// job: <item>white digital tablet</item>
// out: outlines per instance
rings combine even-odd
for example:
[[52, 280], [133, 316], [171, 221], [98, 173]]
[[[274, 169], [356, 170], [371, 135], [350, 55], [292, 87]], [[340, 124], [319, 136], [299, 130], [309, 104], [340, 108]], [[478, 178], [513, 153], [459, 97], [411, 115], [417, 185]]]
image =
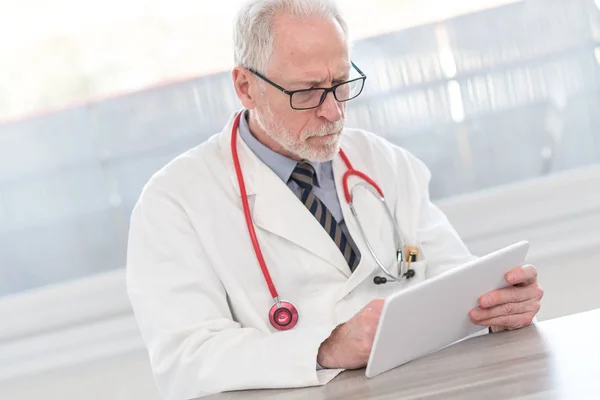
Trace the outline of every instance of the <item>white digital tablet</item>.
[[418, 285], [405, 289], [386, 298], [366, 370], [366, 377], [373, 377], [415, 359], [440, 349], [476, 333], [485, 328], [472, 323], [469, 317], [469, 311], [478, 306], [478, 298], [487, 292], [508, 286], [503, 275], [511, 269], [523, 265], [530, 245], [526, 242], [519, 242], [427, 280]]

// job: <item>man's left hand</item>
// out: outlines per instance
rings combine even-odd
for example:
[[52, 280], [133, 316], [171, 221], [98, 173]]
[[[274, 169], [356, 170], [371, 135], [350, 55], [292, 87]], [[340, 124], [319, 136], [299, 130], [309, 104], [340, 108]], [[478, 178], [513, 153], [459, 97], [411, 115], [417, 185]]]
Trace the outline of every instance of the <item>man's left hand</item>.
[[505, 280], [511, 286], [490, 292], [480, 297], [479, 306], [471, 311], [469, 315], [473, 323], [491, 328], [493, 332], [518, 329], [530, 325], [533, 319], [539, 310], [543, 292], [537, 281], [537, 269], [532, 265], [528, 265], [513, 269], [506, 273]]

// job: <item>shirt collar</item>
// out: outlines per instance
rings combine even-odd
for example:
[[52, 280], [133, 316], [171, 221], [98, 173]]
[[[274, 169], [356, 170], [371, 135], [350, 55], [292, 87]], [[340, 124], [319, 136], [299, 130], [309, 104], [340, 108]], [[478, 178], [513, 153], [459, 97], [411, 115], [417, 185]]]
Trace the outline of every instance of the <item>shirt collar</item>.
[[[250, 130], [247, 119], [249, 115], [249, 110], [245, 110], [240, 120], [239, 129], [239, 135], [246, 144], [264, 164], [268, 166], [275, 174], [287, 184], [298, 162], [290, 158], [276, 152], [267, 147], [254, 137]], [[315, 186], [319, 187], [319, 182], [322, 182], [324, 170], [323, 163], [306, 161], [315, 169], [316, 182]]]

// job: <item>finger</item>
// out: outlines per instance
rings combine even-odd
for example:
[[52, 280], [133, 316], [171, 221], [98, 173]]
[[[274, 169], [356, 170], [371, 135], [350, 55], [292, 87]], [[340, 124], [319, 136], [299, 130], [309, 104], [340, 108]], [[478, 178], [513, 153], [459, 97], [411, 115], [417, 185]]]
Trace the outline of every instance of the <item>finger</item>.
[[507, 303], [490, 308], [481, 308], [479, 307], [472, 310], [469, 314], [474, 323], [505, 315], [521, 314], [529, 312], [538, 313], [540, 306], [540, 299], [531, 299], [526, 301], [517, 303]]
[[384, 303], [384, 299], [377, 299], [370, 302], [365, 306], [363, 308], [360, 313], [365, 316], [372, 313], [376, 315], [380, 315], [381, 314]]
[[486, 294], [479, 299], [479, 306], [483, 308], [489, 308], [508, 303], [518, 303], [537, 298], [541, 298], [543, 295], [543, 291], [540, 286], [536, 284], [537, 285], [519, 286], [512, 286], [496, 290]]
[[385, 301], [384, 299], [376, 299], [371, 301], [363, 308], [366, 310], [371, 310], [381, 312], [384, 305]]
[[368, 307], [369, 306], [372, 308], [381, 310], [382, 309], [385, 302], [385, 299], [375, 299], [368, 303]]
[[510, 285], [517, 285], [519, 284], [526, 285], [535, 283], [537, 280], [538, 273], [536, 268], [532, 265], [526, 265], [526, 266], [514, 268], [505, 274], [505, 278], [506, 282]]
[[518, 329], [530, 325], [536, 313], [530, 312], [526, 313], [500, 316], [485, 320], [476, 322], [477, 325], [489, 327], [494, 326], [496, 330], [509, 329]]

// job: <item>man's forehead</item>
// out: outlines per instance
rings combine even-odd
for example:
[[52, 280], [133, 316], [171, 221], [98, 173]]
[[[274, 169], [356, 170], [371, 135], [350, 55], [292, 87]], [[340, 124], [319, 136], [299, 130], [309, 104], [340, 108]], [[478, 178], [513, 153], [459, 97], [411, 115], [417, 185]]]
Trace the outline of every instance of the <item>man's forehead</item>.
[[349, 74], [350, 68], [350, 62], [346, 59], [335, 63], [335, 66], [324, 63], [318, 63], [313, 66], [298, 66], [289, 68], [287, 74], [290, 80], [301, 83], [310, 83], [312, 84], [321, 83], [331, 78], [336, 79], [345, 77]]
[[331, 59], [338, 57], [342, 58], [348, 53], [348, 44], [344, 35], [341, 29], [333, 19], [327, 19], [316, 17], [307, 17], [303, 19], [282, 15], [279, 19], [276, 19], [273, 46], [273, 50], [274, 56], [284, 57], [293, 62], [298, 62], [302, 63], [315, 57]]

